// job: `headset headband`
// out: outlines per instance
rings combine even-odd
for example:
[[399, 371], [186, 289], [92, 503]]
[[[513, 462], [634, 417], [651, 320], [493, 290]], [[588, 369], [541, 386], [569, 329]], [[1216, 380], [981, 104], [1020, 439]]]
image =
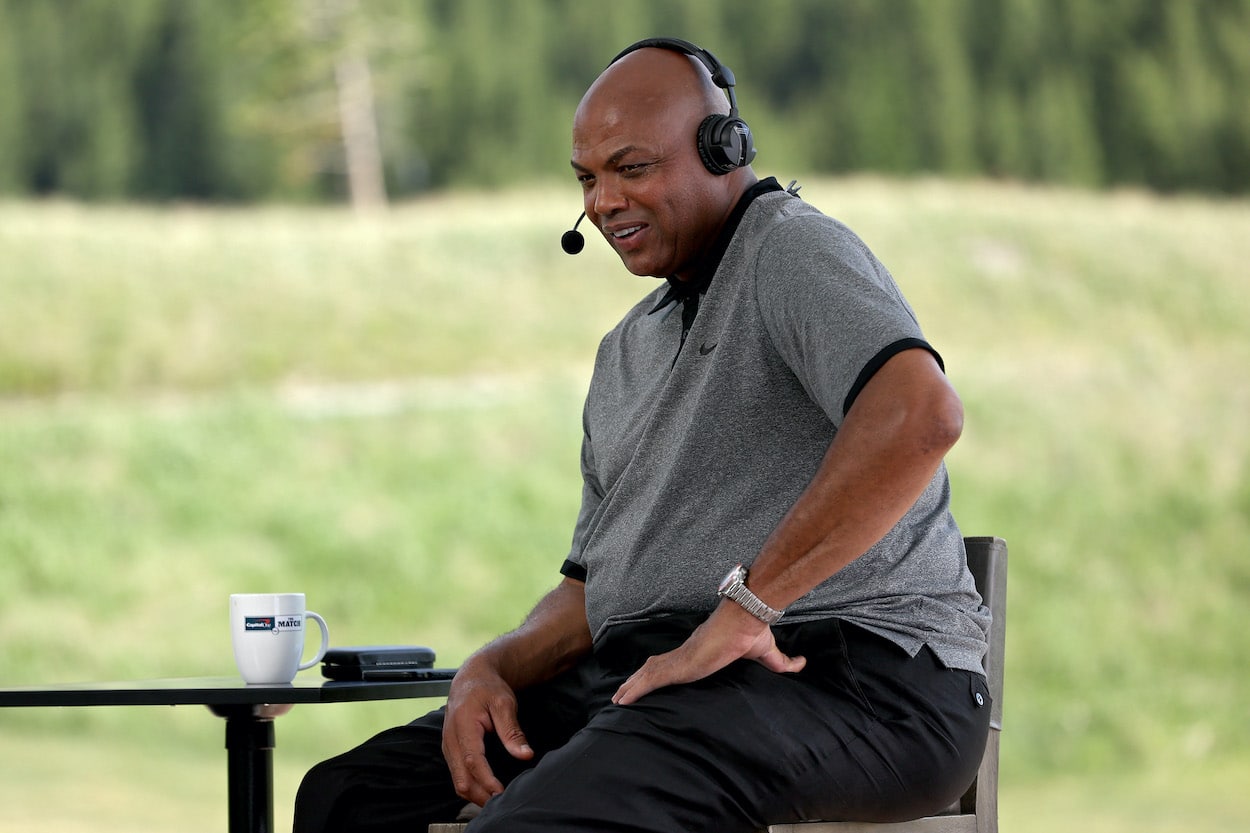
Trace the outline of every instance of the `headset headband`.
[[675, 38], [657, 37], [641, 40], [625, 48], [609, 62], [609, 66], [615, 63], [629, 53], [645, 48], [660, 48], [686, 54], [699, 60], [708, 70], [715, 85], [726, 91], [729, 100], [731, 117], [739, 117], [734, 87], [736, 82], [733, 72], [719, 61], [710, 51], [685, 40]]

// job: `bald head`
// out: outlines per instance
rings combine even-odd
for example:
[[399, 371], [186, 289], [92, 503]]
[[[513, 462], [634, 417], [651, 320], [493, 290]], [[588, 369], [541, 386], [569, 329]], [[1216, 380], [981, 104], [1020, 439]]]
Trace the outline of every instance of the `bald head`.
[[572, 165], [582, 184], [586, 217], [597, 226], [631, 272], [642, 275], [689, 277], [699, 268], [741, 194], [757, 179], [748, 165], [722, 175], [711, 172], [700, 158], [696, 140], [700, 125], [708, 115], [729, 113], [729, 103], [700, 60], [666, 48], [646, 47], [625, 54], [602, 72], [583, 97], [574, 116]]
[[575, 130], [578, 122], [599, 107], [641, 119], [676, 118], [693, 123], [692, 132], [707, 114], [729, 112], [729, 107], [725, 95], [713, 82], [705, 66], [694, 57], [669, 49], [649, 47], [628, 53], [605, 69], [584, 95], [575, 115]]

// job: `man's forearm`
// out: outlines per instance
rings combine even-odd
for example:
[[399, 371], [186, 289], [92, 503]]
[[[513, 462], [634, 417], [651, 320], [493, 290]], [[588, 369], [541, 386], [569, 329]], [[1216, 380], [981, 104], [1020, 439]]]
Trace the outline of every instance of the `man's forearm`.
[[955, 443], [962, 427], [962, 406], [931, 356], [923, 350], [911, 350], [894, 357], [882, 368], [857, 399], [814, 479], [765, 545], [750, 572], [750, 589], [773, 607], [785, 607], [867, 550], [893, 527], [925, 489], [948, 449]]
[[553, 677], [565, 670], [590, 651], [592, 642], [585, 610], [585, 583], [566, 577], [562, 582], [542, 598], [518, 628], [490, 642], [466, 660], [465, 667], [483, 662], [493, 668], [515, 691]]

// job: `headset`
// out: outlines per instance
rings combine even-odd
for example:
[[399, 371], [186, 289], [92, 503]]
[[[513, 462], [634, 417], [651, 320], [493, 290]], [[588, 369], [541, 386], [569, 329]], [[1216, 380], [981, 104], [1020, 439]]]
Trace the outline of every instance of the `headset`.
[[734, 88], [735, 80], [733, 72], [725, 66], [709, 51], [684, 40], [660, 37], [641, 40], [627, 47], [609, 62], [609, 66], [634, 51], [645, 48], [661, 48], [695, 57], [707, 68], [715, 85], [726, 91], [730, 107], [729, 114], [709, 114], [699, 126], [696, 139], [699, 156], [705, 167], [714, 175], [724, 175], [749, 164], [757, 156], [751, 129], [739, 116]]

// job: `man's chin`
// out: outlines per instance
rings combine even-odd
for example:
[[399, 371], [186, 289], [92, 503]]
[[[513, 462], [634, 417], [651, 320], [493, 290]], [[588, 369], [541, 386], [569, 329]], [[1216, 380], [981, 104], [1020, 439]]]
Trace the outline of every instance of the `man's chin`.
[[617, 253], [627, 271], [636, 276], [643, 277], [666, 278], [669, 272], [657, 267], [654, 263], [650, 263], [640, 258], [631, 258], [619, 252]]

